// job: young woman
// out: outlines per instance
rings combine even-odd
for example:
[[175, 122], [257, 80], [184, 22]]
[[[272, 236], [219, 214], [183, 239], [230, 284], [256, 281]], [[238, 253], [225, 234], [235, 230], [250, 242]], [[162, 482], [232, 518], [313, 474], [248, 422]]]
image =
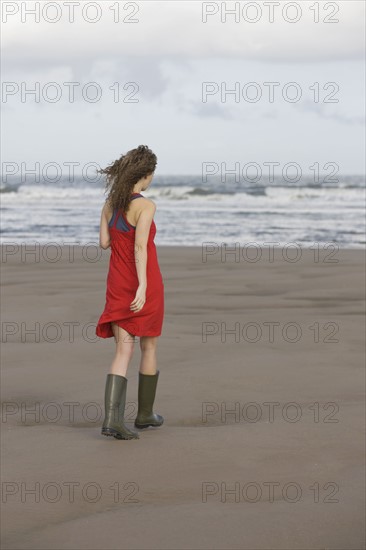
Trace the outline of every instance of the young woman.
[[96, 334], [102, 338], [114, 337], [116, 345], [116, 352], [107, 377], [105, 391], [105, 417], [102, 428], [102, 434], [125, 440], [140, 438], [138, 433], [127, 428], [124, 423], [124, 416], [127, 386], [126, 372], [134, 350], [135, 336], [140, 336], [141, 361], [139, 370], [138, 411], [134, 426], [141, 429], [151, 426], [162, 426], [164, 418], [160, 415], [153, 413], [153, 407], [159, 374], [156, 358], [157, 337], [161, 336], [164, 312], [164, 285], [158, 262], [157, 253], [154, 241], [156, 227], [153, 218], [156, 208], [154, 202], [140, 194], [148, 188], [152, 180], [157, 162], [157, 157], [147, 146], [141, 145], [121, 157], [105, 169], [98, 171], [106, 175], [106, 190], [108, 194], [101, 214], [100, 227], [100, 246], [104, 249], [111, 248], [111, 253], [107, 283], [105, 307], [96, 327]]

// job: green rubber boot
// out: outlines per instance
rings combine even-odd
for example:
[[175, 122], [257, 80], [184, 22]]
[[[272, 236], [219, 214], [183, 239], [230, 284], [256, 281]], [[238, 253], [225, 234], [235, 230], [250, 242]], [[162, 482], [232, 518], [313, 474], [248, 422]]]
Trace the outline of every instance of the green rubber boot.
[[124, 424], [124, 415], [126, 398], [127, 384], [127, 380], [124, 376], [109, 374], [107, 376], [105, 391], [105, 418], [103, 424], [101, 434], [107, 436], [112, 436], [118, 439], [128, 440], [133, 439], [138, 439], [139, 437], [138, 433], [127, 428]]
[[157, 427], [163, 425], [164, 419], [161, 415], [157, 414], [152, 411], [155, 398], [158, 379], [160, 371], [158, 370], [155, 375], [146, 375], [139, 372], [138, 402], [138, 413], [135, 422], [135, 426], [140, 429], [146, 428], [150, 426]]

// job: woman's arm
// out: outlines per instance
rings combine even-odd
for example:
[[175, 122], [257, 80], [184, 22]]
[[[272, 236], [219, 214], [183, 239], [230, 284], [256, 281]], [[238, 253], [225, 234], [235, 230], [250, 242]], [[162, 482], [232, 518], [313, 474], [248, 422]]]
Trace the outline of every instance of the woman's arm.
[[147, 245], [151, 224], [155, 213], [156, 207], [154, 203], [150, 200], [147, 200], [143, 206], [139, 214], [135, 231], [135, 239], [134, 254], [136, 265], [136, 269], [139, 282], [139, 286], [136, 293], [135, 298], [131, 304], [131, 309], [136, 312], [142, 308], [146, 300], [147, 276], [146, 277], [147, 259]]
[[147, 285], [146, 271], [147, 263], [147, 245], [151, 224], [155, 213], [156, 207], [152, 201], [148, 200], [143, 206], [138, 216], [135, 234], [135, 242], [134, 253], [139, 284], [143, 286]]
[[108, 224], [112, 213], [112, 211], [105, 202], [101, 213], [100, 226], [99, 243], [101, 248], [106, 249], [110, 246], [110, 236]]

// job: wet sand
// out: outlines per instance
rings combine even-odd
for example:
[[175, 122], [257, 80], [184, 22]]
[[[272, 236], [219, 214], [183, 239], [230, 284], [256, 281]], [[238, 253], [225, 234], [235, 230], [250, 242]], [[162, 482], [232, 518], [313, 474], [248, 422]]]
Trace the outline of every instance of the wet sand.
[[[364, 331], [364, 252], [359, 250], [322, 251], [317, 262], [313, 251], [306, 249], [295, 263], [275, 253], [273, 262], [268, 260], [268, 249], [263, 249], [263, 257], [254, 263], [242, 254], [236, 263], [233, 254], [221, 259], [220, 250], [203, 261], [201, 247], [157, 247], [165, 288], [165, 319], [158, 349], [159, 381], [154, 409], [166, 418], [163, 427], [141, 431], [139, 440], [121, 441], [101, 436], [105, 379], [113, 356], [114, 341], [95, 338], [95, 325], [104, 307], [109, 250], [93, 263], [93, 250], [76, 249], [74, 261], [70, 262], [70, 249], [62, 249], [59, 261], [51, 262], [51, 248], [37, 259], [3, 247], [2, 280], [2, 549], [259, 549], [263, 550], [364, 549]], [[126, 419], [131, 428], [136, 414], [139, 350], [139, 339], [129, 368]]]

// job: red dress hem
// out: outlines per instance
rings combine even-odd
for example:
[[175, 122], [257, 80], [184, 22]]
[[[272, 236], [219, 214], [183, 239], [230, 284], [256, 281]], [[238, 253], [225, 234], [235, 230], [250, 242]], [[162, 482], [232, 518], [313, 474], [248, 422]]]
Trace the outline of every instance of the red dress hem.
[[113, 331], [111, 325], [112, 322], [116, 323], [120, 327], [127, 331], [128, 333], [138, 337], [156, 337], [161, 336], [162, 332], [161, 330], [158, 334], [154, 333], [153, 334], [144, 332], [143, 334], [132, 333], [129, 329], [126, 323], [122, 323], [116, 320], [111, 320], [111, 321], [100, 324], [97, 325], [96, 334], [99, 337], [105, 339], [109, 338], [114, 337]]

